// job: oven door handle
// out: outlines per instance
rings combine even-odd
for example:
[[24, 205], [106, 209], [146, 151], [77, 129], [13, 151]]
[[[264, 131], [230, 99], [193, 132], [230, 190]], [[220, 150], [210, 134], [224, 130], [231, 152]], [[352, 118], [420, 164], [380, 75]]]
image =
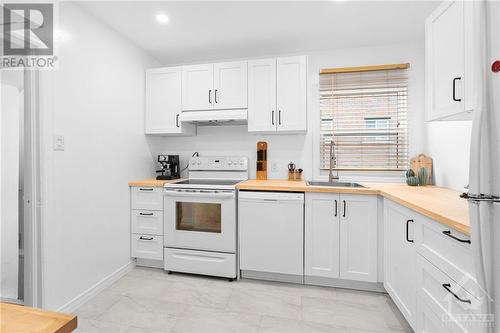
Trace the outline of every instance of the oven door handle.
[[164, 195], [172, 197], [195, 197], [218, 198], [235, 198], [235, 191], [214, 191], [206, 190], [190, 191], [170, 189], [165, 189]]

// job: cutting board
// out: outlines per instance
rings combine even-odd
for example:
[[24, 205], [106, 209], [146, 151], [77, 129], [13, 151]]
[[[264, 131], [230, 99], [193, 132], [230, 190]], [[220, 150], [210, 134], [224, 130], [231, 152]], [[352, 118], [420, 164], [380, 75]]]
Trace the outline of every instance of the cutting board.
[[433, 163], [432, 158], [422, 153], [410, 159], [410, 168], [414, 171], [415, 175], [418, 175], [418, 172], [421, 167], [426, 168], [428, 172], [428, 184], [432, 184], [432, 175]]

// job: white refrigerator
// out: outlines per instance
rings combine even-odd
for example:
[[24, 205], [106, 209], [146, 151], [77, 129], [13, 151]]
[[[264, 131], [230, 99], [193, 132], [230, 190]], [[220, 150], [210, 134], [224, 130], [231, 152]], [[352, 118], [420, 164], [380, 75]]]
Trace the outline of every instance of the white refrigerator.
[[476, 67], [477, 78], [475, 83], [478, 89], [477, 99], [478, 107], [474, 112], [470, 158], [468, 202], [471, 227], [471, 241], [474, 257], [476, 280], [484, 294], [481, 314], [492, 315], [487, 318], [492, 323], [484, 327], [484, 332], [500, 332], [500, 306], [495, 306], [494, 300], [500, 300], [500, 147], [500, 0], [491, 1], [478, 1], [474, 3], [475, 29], [477, 58]]

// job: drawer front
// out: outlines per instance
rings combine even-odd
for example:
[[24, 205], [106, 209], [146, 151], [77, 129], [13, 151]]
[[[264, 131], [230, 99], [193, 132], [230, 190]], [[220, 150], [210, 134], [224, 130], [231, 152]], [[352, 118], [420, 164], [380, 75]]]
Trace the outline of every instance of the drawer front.
[[164, 249], [164, 270], [206, 275], [221, 276], [221, 277], [234, 278], [236, 277], [236, 254], [209, 252], [190, 250], [167, 248]]
[[163, 210], [163, 188], [153, 187], [132, 187], [131, 192], [131, 208], [141, 210]]
[[132, 233], [137, 234], [141, 234], [156, 235], [163, 236], [163, 211], [137, 210], [132, 210], [131, 215]]
[[481, 313], [481, 301], [469, 293], [453, 280], [432, 264], [426, 259], [420, 255], [417, 255], [417, 284], [418, 288], [417, 295], [422, 301], [426, 302], [427, 306], [449, 327], [453, 327], [452, 332], [480, 332], [481, 324], [477, 315]]
[[147, 259], [158, 260], [163, 260], [163, 237], [159, 236], [142, 234], [132, 234], [131, 256], [135, 258]]
[[417, 252], [423, 256], [453, 279], [459, 283], [470, 292], [475, 294], [476, 284], [471, 245], [468, 241], [470, 241], [470, 237], [462, 234], [434, 221], [428, 219], [424, 217], [420, 217], [417, 222]]
[[452, 333], [451, 328], [443, 319], [443, 318], [432, 311], [432, 310], [423, 299], [422, 297], [417, 297], [417, 333]]

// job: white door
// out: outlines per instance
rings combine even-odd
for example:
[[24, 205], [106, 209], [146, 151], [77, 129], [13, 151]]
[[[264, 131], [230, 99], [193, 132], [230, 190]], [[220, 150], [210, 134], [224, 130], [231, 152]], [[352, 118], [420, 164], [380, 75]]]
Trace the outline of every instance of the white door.
[[213, 64], [205, 64], [201, 65], [182, 66], [182, 109], [187, 111], [192, 110], [205, 110], [212, 109], [214, 104], [213, 73]]
[[384, 286], [410, 325], [414, 328], [415, 320], [416, 298], [416, 254], [414, 238], [414, 221], [406, 209], [385, 199], [384, 207]]
[[340, 278], [345, 279], [372, 282], [377, 282], [377, 224], [378, 220], [377, 207], [377, 197], [369, 195], [351, 195], [341, 194], [340, 199]]
[[305, 246], [305, 275], [314, 277], [339, 278], [339, 228], [340, 198], [338, 194], [306, 193]]
[[242, 109], [247, 108], [247, 61], [242, 61], [240, 62], [232, 62], [218, 63], [214, 64], [214, 109]]
[[182, 84], [182, 67], [164, 68], [148, 69], [146, 72], [146, 102], [145, 125], [145, 134], [181, 134], [194, 128], [189, 124], [183, 126], [179, 119], [180, 114], [182, 110], [182, 96], [181, 92]]
[[307, 56], [299, 56], [297, 57], [277, 58], [277, 107], [278, 111], [277, 127], [278, 131], [307, 131], [307, 125], [306, 123], [307, 119]]
[[243, 270], [299, 276], [302, 280], [303, 272], [303, 238], [304, 222], [303, 218], [304, 200], [304, 195], [295, 193], [282, 193], [240, 192], [239, 199], [239, 210], [240, 268]]
[[268, 132], [276, 130], [277, 115], [276, 104], [276, 58], [271, 59], [265, 59], [250, 61], [248, 63], [248, 132]]
[[427, 91], [429, 119], [436, 119], [459, 113], [464, 111], [464, 76], [465, 64], [464, 60], [465, 54], [464, 37], [464, 1], [457, 0], [449, 2], [445, 2], [433, 12], [426, 22], [426, 43]]

